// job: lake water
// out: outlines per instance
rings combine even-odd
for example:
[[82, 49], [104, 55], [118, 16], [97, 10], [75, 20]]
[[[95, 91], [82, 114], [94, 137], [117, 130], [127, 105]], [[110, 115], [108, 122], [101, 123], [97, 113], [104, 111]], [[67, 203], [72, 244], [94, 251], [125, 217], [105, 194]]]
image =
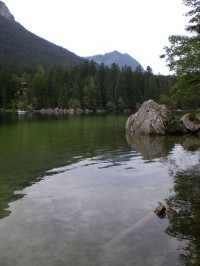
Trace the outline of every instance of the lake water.
[[[1, 114], [0, 121], [0, 266], [79, 266], [128, 266], [139, 265], [144, 266], [171, 265], [199, 265], [200, 247], [200, 138], [196, 136], [153, 136], [134, 136], [126, 135], [124, 129], [127, 118], [125, 115], [73, 116], [40, 116], [8, 114]], [[161, 201], [167, 208], [165, 217], [158, 217], [153, 211]]]

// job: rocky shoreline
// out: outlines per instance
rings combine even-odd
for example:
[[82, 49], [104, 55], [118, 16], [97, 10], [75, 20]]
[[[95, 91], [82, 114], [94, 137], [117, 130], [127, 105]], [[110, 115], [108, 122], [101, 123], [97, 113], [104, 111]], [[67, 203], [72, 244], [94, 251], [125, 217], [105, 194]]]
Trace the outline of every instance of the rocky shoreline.
[[48, 109], [43, 108], [39, 110], [33, 110], [34, 113], [47, 114], [80, 114], [87, 113], [85, 114], [93, 113], [93, 111], [88, 109], [84, 110], [79, 108], [75, 109], [72, 108], [68, 109], [57, 108], [59, 107], [55, 108], [46, 108]]
[[200, 119], [199, 114], [195, 115], [194, 113], [186, 114], [179, 120], [176, 120], [172, 112], [168, 109], [166, 105], [160, 105], [152, 100], [148, 100], [142, 104], [138, 111], [130, 116], [127, 121], [125, 126], [126, 132], [133, 134], [144, 135], [159, 135], [183, 133], [200, 133]]

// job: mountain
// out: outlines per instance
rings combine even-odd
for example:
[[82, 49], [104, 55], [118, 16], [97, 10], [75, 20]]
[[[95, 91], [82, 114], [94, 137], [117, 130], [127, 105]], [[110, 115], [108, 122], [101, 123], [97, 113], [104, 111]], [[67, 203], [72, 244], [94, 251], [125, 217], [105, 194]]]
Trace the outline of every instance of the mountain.
[[15, 21], [14, 16], [12, 15], [7, 7], [4, 2], [0, 1], [0, 15], [3, 16], [8, 19], [12, 21]]
[[135, 70], [136, 67], [141, 66], [142, 70], [144, 70], [140, 63], [129, 55], [128, 53], [123, 54], [117, 51], [112, 51], [114, 52], [107, 53], [103, 55], [101, 55], [101, 54], [88, 57], [85, 59], [92, 60], [98, 64], [105, 63], [103, 64], [109, 67], [114, 63], [118, 65], [121, 68], [125, 66], [129, 66], [133, 69], [131, 70]]
[[0, 0], [0, 66], [5, 66], [17, 68], [35, 69], [38, 65], [42, 65], [49, 68], [55, 65], [60, 65], [64, 67], [71, 67], [83, 61], [84, 59], [71, 52], [44, 39], [39, 37], [25, 29], [22, 25], [15, 21], [14, 16], [10, 12], [6, 5]]

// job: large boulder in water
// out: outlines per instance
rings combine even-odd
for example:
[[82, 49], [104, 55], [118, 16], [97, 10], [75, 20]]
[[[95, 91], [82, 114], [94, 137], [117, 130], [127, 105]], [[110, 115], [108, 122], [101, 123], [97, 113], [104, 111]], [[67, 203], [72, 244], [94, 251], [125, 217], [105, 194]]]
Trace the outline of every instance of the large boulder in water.
[[166, 132], [166, 127], [167, 123], [171, 120], [172, 116], [171, 111], [164, 105], [160, 105], [156, 103], [156, 102], [152, 100], [148, 100], [142, 104], [137, 113], [134, 114], [129, 117], [126, 123], [126, 131], [135, 134], [142, 134], [146, 135], [151, 134], [159, 134], [164, 135]]

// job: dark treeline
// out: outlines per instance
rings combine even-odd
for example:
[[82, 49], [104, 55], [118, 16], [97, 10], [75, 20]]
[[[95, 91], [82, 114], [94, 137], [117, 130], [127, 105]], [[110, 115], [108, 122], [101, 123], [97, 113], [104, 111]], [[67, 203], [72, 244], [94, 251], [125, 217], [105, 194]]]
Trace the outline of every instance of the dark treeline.
[[35, 72], [29, 72], [13, 73], [13, 71], [4, 68], [0, 68], [0, 109], [26, 109], [28, 106], [35, 109], [48, 108], [62, 108], [66, 109], [71, 108], [92, 109], [90, 110], [104, 109], [110, 111], [120, 111], [128, 108], [134, 110], [144, 101], [150, 99], [160, 102], [169, 104], [169, 95], [172, 87], [177, 79], [173, 76], [154, 75], [152, 70], [149, 66], [145, 72], [139, 67], [133, 72], [130, 67], [125, 67], [121, 69], [114, 63], [110, 69], [103, 64], [98, 66], [92, 61], [86, 61], [74, 67], [66, 69], [58, 66], [49, 69], [39, 66]]

